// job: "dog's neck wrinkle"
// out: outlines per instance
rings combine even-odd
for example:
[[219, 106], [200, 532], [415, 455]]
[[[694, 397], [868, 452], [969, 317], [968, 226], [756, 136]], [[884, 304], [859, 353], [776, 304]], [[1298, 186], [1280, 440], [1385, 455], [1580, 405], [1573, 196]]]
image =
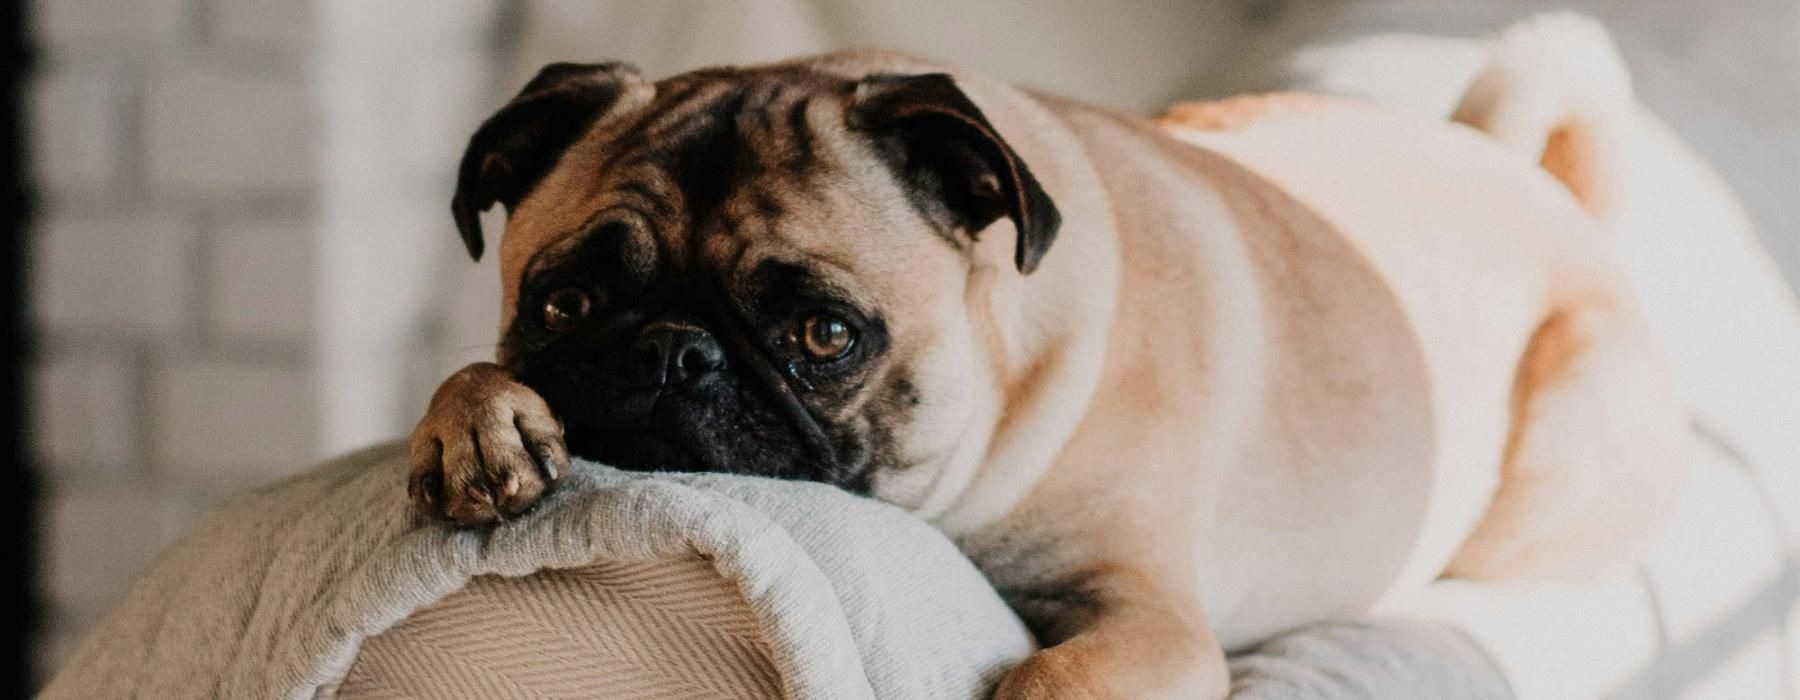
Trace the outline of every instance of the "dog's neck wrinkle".
[[[1231, 218], [1217, 197], [1193, 196], [1198, 177], [1179, 158], [1157, 153], [1159, 148], [1187, 148], [1154, 138], [1143, 123], [1128, 117], [1066, 103], [1059, 105], [1088, 150], [1137, 148], [1131, 158], [1093, 159], [1109, 196], [1104, 205], [1119, 267], [1135, 274], [1119, 279], [1107, 313], [1111, 323], [1092, 328], [1103, 348], [1080, 349], [1067, 341], [1021, 366], [1014, 376], [1013, 400], [996, 432], [995, 442], [1036, 440], [1055, 445], [1031, 482], [1014, 484], [1012, 507], [985, 522], [965, 521], [964, 527], [951, 530], [972, 545], [1056, 539], [1059, 547], [1081, 552], [1094, 545], [1091, 533], [1061, 533], [1042, 527], [1043, 521], [1086, 516], [1043, 512], [1042, 503], [1081, 504], [1085, 512], [1122, 511], [1130, 518], [1160, 517], [1172, 528], [1193, 517], [1192, 513], [1151, 513], [1133, 501], [1135, 491], [1105, 482], [1129, 465], [1076, 465], [1071, 462], [1113, 459], [1125, 454], [1192, 460], [1194, 443], [1204, 439], [1192, 433], [1146, 435], [1142, 426], [1166, 425], [1168, 414], [1195, 416], [1188, 424], [1203, 427], [1207, 383], [1259, 376], [1252, 358], [1227, 358], [1206, 328], [1257, 334], [1253, 311], [1261, 301], [1218, 292], [1256, 288], [1249, 279], [1218, 280], [1221, 270], [1249, 274], [1248, 252], [1232, 230], [1197, 232], [1191, 227], [1156, 225], [1162, 218], [1229, 222]], [[1081, 351], [1100, 356], [1086, 391], [1075, 400], [1080, 416], [1048, 431], [1049, 421], [1031, 422], [1031, 411]], [[1019, 571], [1000, 572], [1027, 588], [1038, 580], [1067, 574], [1054, 562], [1045, 561]], [[1177, 183], [1186, 195], [1161, 203], [1144, 201], [1145, 193], [1170, 192]], [[1172, 566], [1189, 566], [1188, 556], [1169, 557]], [[1186, 482], [1162, 484], [1161, 489], [1189, 489]], [[1177, 305], [1167, 301], [1171, 288], [1185, 300]], [[1064, 280], [1056, 283], [1083, 289], [1083, 282]], [[1221, 361], [1243, 371], [1230, 373], [1231, 367], [1207, 366]], [[1177, 479], [1198, 478], [1190, 468]], [[1081, 269], [1064, 269], [1063, 274], [1082, 275]], [[993, 462], [988, 468], [1017, 468]]]
[[1044, 101], [1003, 84], [972, 76], [957, 79], [1031, 168], [1064, 215], [1061, 235], [1033, 274], [1021, 276], [1012, 267], [1016, 235], [1005, 222], [982, 235], [973, 252], [978, 270], [989, 269], [982, 289], [972, 289], [971, 313], [991, 317], [982, 327], [996, 336], [987, 343], [987, 376], [1000, 399], [969, 433], [988, 437], [959, 450], [941, 472], [925, 504], [915, 510], [951, 534], [966, 533], [1001, 518], [1046, 471], [1088, 407], [1101, 374], [1121, 269], [1112, 200], [1089, 152], [1065, 118], [1066, 103]]

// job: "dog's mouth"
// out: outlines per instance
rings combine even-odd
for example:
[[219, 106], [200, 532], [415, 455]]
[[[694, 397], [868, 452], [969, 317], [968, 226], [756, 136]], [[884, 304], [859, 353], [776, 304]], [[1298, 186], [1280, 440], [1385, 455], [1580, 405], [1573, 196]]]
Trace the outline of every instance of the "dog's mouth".
[[625, 429], [569, 425], [566, 436], [566, 444], [573, 455], [630, 471], [655, 472], [677, 472], [718, 471], [717, 467], [704, 464], [692, 448], [681, 441], [664, 436], [651, 429]]
[[720, 472], [806, 479], [837, 473], [824, 432], [775, 370], [762, 371], [762, 358], [735, 347], [736, 367], [679, 382], [653, 382], [619, 371], [617, 357], [605, 354], [599, 361], [570, 361], [544, 356], [515, 358], [515, 375], [542, 396], [564, 423], [564, 442], [575, 456], [632, 471], [655, 472]]
[[554, 393], [582, 396], [582, 401], [550, 401], [565, 421], [565, 442], [573, 455], [632, 471], [718, 471], [728, 466], [711, 459], [710, 437], [685, 409], [694, 399], [658, 390], [617, 393], [575, 390]]
[[[767, 474], [789, 470], [788, 463], [803, 459], [766, 407], [729, 399], [738, 392], [719, 387], [698, 391], [609, 392], [572, 387], [545, 397], [565, 422], [565, 442], [573, 455], [628, 470], [650, 472], [718, 472]], [[562, 400], [572, 395], [580, 398], [575, 401]]]

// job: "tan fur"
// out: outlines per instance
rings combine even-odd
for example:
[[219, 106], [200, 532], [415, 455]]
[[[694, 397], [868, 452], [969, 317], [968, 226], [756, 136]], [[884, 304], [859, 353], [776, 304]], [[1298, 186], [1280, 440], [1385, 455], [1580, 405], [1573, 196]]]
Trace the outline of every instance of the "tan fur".
[[1604, 173], [1598, 172], [1599, 164], [1604, 162], [1604, 156], [1600, 154], [1596, 136], [1581, 124], [1572, 122], [1560, 125], [1547, 136], [1540, 165], [1569, 188], [1574, 197], [1592, 212], [1603, 215], [1610, 210], [1614, 200]]
[[[562, 428], [539, 395], [516, 383], [503, 369], [491, 363], [475, 363], [450, 376], [433, 396], [425, 418], [414, 431], [409, 446], [411, 462], [408, 490], [412, 502], [425, 516], [469, 524], [494, 522], [517, 514], [532, 506], [568, 468], [568, 457], [562, 441]], [[442, 465], [460, 465], [465, 468], [444, 469]]]
[[1160, 121], [1188, 129], [1208, 131], [1223, 131], [1249, 126], [1257, 120], [1283, 110], [1305, 110], [1317, 106], [1323, 98], [1308, 93], [1272, 93], [1241, 96], [1206, 102], [1187, 102], [1173, 105], [1160, 117]]
[[[1681, 418], [1602, 247], [1599, 227], [1574, 196], [1603, 190], [1605, 169], [1568, 134], [1510, 135], [1542, 149], [1526, 158], [1466, 126], [1411, 119], [1358, 104], [1300, 95], [1178, 106], [1159, 126], [957, 72], [957, 82], [1031, 168], [1065, 215], [1060, 241], [1031, 276], [1012, 270], [1013, 231], [1003, 218], [962, 252], [928, 239], [878, 170], [854, 167], [869, 154], [831, 129], [832, 114], [811, 115], [839, 157], [843, 180], [805, 208], [815, 216], [754, 240], [769, 252], [835, 261], [857, 288], [896, 308], [898, 350], [919, 374], [925, 410], [906, 430], [911, 467], [875, 476], [873, 494], [930, 519], [953, 536], [1018, 608], [1047, 646], [1006, 678], [996, 697], [1222, 697], [1228, 687], [1223, 654], [1304, 624], [1356, 616], [1446, 573], [1496, 578], [1577, 574], [1622, 557], [1651, 530], [1679, 479]], [[606, 182], [583, 168], [608, 127], [603, 121], [514, 213], [501, 248], [511, 271], [606, 198]], [[899, 55], [852, 51], [805, 61], [840, 75], [947, 70]], [[1515, 96], [1493, 83], [1476, 101], [1503, 114]], [[420, 431], [466, 426], [467, 410], [438, 417], [436, 405]], [[863, 236], [832, 235], [848, 221], [867, 221]]]
[[1530, 18], [1509, 27], [1489, 44], [1487, 64], [1479, 71], [1451, 115], [1453, 121], [1475, 127], [1502, 143], [1539, 161], [1543, 168], [1566, 185], [1580, 203], [1596, 216], [1607, 217], [1614, 203], [1603, 169], [1618, 158], [1609, 128], [1633, 108], [1629, 78], [1623, 62], [1603, 28], [1591, 19], [1568, 13], [1550, 13]]

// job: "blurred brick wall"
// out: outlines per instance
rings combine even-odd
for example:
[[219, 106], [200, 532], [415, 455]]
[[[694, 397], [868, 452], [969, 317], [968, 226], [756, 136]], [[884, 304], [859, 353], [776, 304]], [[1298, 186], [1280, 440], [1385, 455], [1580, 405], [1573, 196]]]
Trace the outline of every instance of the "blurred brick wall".
[[435, 360], [439, 334], [426, 309], [441, 305], [429, 283], [457, 245], [446, 207], [458, 147], [490, 103], [484, 73], [502, 48], [493, 38], [506, 0], [39, 0], [27, 8], [41, 60], [28, 96], [28, 147], [42, 207], [27, 260], [37, 352], [29, 361], [32, 450], [46, 486], [41, 545], [47, 632], [37, 650], [42, 677], [176, 536], [223, 497], [292, 473], [327, 453], [401, 434], [420, 413], [431, 386], [410, 374], [443, 376], [435, 363], [414, 372], [408, 362]]
[[49, 601], [48, 638], [39, 648], [45, 662], [67, 653], [76, 633], [105, 610], [131, 580], [198, 512], [224, 494], [279, 476], [313, 456], [314, 418], [307, 335], [314, 326], [316, 147], [318, 132], [309, 81], [311, 3], [274, 0], [46, 0], [30, 7], [41, 62], [28, 102], [31, 159], [42, 206], [28, 261], [38, 350], [30, 365], [34, 422], [30, 438], [45, 484], [42, 591]]

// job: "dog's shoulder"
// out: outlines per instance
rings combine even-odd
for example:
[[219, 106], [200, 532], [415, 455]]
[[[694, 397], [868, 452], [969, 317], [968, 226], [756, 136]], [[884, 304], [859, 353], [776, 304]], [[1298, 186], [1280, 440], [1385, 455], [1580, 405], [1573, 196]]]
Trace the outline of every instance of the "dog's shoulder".
[[1181, 102], [1170, 107], [1157, 120], [1163, 127], [1204, 131], [1228, 131], [1245, 129], [1261, 123], [1308, 119], [1327, 115], [1340, 110], [1367, 110], [1368, 105], [1353, 100], [1300, 92], [1277, 92], [1233, 97], [1219, 100]]

